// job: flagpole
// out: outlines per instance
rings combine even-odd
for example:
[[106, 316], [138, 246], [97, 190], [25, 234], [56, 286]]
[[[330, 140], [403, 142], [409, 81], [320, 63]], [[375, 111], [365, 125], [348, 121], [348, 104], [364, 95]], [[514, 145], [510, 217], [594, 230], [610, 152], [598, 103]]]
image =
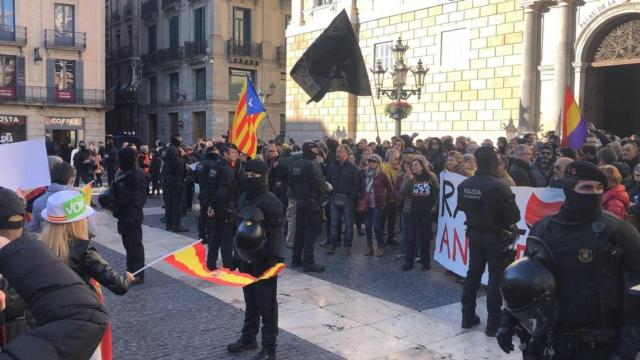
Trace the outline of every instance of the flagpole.
[[155, 260], [132, 274], [134, 276], [153, 265], [180, 251], [192, 246], [203, 240], [200, 239], [190, 244], [176, 250], [162, 257]]
[[276, 136], [277, 138], [278, 135], [275, 130], [271, 122], [270, 117], [268, 113], [268, 112], [265, 111], [266, 116], [270, 127], [274, 134], [274, 136]]

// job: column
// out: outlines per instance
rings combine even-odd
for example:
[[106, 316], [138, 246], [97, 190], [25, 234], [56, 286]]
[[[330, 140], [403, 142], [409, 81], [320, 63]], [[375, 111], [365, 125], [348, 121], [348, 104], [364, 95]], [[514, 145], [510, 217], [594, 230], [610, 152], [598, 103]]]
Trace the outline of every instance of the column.
[[[554, 107], [557, 119], [561, 119], [564, 100], [565, 87], [569, 84], [570, 78], [569, 68], [570, 64], [571, 44], [570, 39], [572, 38], [570, 29], [573, 9], [573, 0], [559, 0], [557, 6], [553, 7], [556, 9], [558, 22], [557, 31], [557, 40], [555, 54], [554, 100]], [[556, 130], [558, 132], [560, 128], [560, 121], [557, 121]], [[548, 131], [553, 129], [544, 129]]]
[[524, 7], [524, 23], [523, 46], [523, 58], [521, 70], [520, 114], [519, 129], [527, 131], [533, 131], [537, 130], [539, 125], [537, 97], [538, 79], [538, 70], [537, 70], [540, 48], [539, 50], [540, 24], [540, 7], [536, 4], [526, 4]]

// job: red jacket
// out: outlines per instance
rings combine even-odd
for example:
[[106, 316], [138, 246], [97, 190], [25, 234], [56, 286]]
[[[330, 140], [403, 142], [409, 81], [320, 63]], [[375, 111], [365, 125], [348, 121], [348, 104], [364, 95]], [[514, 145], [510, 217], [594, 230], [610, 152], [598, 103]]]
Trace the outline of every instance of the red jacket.
[[[384, 208], [390, 201], [393, 196], [393, 188], [388, 176], [381, 170], [380, 173], [374, 178], [373, 183], [372, 190], [374, 195], [375, 207], [378, 208]], [[366, 191], [366, 185], [367, 171], [361, 171], [361, 194], [360, 198], [367, 196]]]
[[625, 215], [628, 208], [630, 202], [630, 198], [623, 185], [619, 185], [615, 187], [608, 190], [603, 194], [602, 205], [604, 209], [614, 214], [620, 218], [625, 220]]

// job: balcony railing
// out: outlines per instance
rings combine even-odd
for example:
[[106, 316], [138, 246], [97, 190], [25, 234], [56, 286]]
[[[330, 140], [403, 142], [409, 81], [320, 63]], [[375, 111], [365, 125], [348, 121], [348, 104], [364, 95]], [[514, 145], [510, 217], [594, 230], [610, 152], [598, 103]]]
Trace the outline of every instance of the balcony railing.
[[181, 62], [184, 58], [184, 48], [180, 47], [172, 47], [169, 48], [158, 50], [157, 55], [157, 61], [158, 65], [164, 65], [176, 62]]
[[20, 45], [26, 45], [27, 39], [27, 31], [26, 27], [18, 26], [14, 26], [0, 25], [0, 43]]
[[111, 14], [111, 19], [112, 23], [119, 23], [121, 20], [121, 15], [118, 9], [115, 9]]
[[184, 52], [186, 58], [193, 58], [206, 55], [207, 53], [207, 41], [191, 41], [184, 43]]
[[65, 48], [81, 50], [86, 48], [86, 33], [82, 32], [74, 32], [60, 31], [49, 29], [45, 30], [45, 35], [44, 44], [46, 48]]
[[124, 19], [129, 19], [133, 18], [134, 14], [134, 11], [133, 4], [130, 0], [123, 8]]
[[127, 45], [116, 49], [114, 49], [110, 51], [110, 61], [116, 61], [131, 57], [133, 54], [133, 46], [131, 45]]
[[4, 96], [0, 95], [0, 104], [21, 104], [25, 103], [32, 104], [65, 105], [73, 106], [73, 105], [102, 107], [113, 105], [113, 96], [106, 96], [105, 90], [89, 89], [78, 89], [60, 90], [55, 87], [18, 86], [12, 89], [15, 91], [3, 93], [11, 96]]
[[141, 16], [143, 20], [149, 21], [154, 19], [157, 18], [159, 9], [158, 4], [158, 0], [149, 0], [143, 3], [142, 3], [140, 16]]
[[277, 62], [281, 65], [279, 66], [285, 67], [286, 65], [286, 46], [280, 46], [276, 48], [276, 54]]
[[263, 52], [262, 43], [241, 42], [232, 40], [227, 40], [227, 54], [230, 56], [237, 56], [258, 58], [262, 58]]
[[180, 0], [162, 0], [162, 9], [166, 11], [172, 11], [178, 9], [180, 4]]
[[142, 71], [149, 71], [153, 69], [153, 67], [157, 66], [158, 64], [158, 59], [157, 52], [150, 52], [152, 53], [143, 54], [141, 55]]

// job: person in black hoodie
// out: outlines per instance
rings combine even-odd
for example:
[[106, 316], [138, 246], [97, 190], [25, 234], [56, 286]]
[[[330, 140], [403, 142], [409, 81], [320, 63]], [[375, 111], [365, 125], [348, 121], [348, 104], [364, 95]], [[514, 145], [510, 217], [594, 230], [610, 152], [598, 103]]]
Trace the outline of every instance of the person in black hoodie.
[[108, 139], [106, 145], [104, 157], [103, 156], [104, 165], [107, 171], [108, 182], [108, 186], [111, 186], [115, 178], [116, 170], [117, 172], [118, 156], [117, 150], [115, 147], [112, 139]]
[[[115, 207], [113, 214], [118, 220], [118, 231], [122, 237], [123, 244], [126, 251], [127, 263], [127, 270], [132, 273], [144, 267], [144, 247], [142, 243], [142, 232], [143, 210], [146, 200], [147, 178], [142, 169], [139, 168], [136, 161], [136, 153], [134, 149], [130, 148], [125, 148], [120, 150], [118, 154], [120, 171], [117, 173], [115, 181], [111, 187], [112, 193], [115, 199]], [[141, 272], [135, 279], [134, 284], [142, 284], [144, 281], [144, 272]]]
[[83, 184], [87, 184], [91, 181], [92, 177], [90, 170], [95, 165], [92, 161], [92, 157], [90, 151], [88, 150], [84, 141], [80, 141], [78, 145], [79, 149], [72, 160], [77, 172], [75, 181], [74, 186], [78, 187], [80, 184], [80, 180], [82, 180]]
[[432, 137], [429, 142], [426, 154], [426, 158], [433, 167], [436, 176], [438, 176], [441, 171], [444, 170], [445, 160], [442, 143], [440, 139], [436, 137]]

